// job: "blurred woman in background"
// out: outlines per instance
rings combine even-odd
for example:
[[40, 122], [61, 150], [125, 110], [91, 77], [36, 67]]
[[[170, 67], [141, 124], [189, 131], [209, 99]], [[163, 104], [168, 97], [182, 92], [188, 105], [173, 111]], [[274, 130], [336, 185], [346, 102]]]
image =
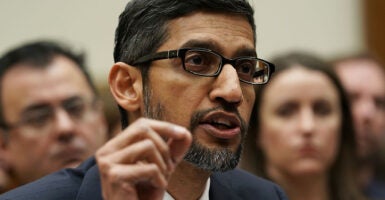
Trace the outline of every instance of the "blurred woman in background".
[[309, 54], [303, 53], [292, 53], [272, 59], [277, 69], [268, 85], [256, 87], [256, 98], [249, 133], [246, 139], [245, 151], [240, 167], [260, 176], [270, 179], [282, 186], [291, 200], [353, 200], [364, 199], [355, 183], [355, 162], [356, 158], [354, 132], [352, 125], [352, 119], [347, 99], [339, 81], [327, 63]]

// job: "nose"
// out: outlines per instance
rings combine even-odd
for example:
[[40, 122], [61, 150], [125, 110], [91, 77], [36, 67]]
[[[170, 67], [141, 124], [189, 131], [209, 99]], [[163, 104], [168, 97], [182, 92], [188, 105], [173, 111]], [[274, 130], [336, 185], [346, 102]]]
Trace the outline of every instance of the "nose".
[[355, 115], [360, 118], [363, 123], [370, 123], [372, 119], [375, 115], [376, 110], [376, 106], [375, 106], [373, 101], [366, 99], [367, 100], [362, 100], [358, 102], [355, 103], [354, 108]]
[[54, 130], [52, 130], [56, 133], [55, 135], [59, 141], [63, 142], [64, 143], [68, 142], [74, 137], [75, 129], [76, 125], [74, 120], [71, 117], [68, 112], [61, 108], [60, 108], [56, 111], [55, 115], [54, 124]]
[[225, 64], [222, 69], [222, 70], [216, 79], [211, 92], [210, 93], [210, 99], [214, 101], [224, 101], [228, 103], [235, 104], [239, 105], [243, 100], [243, 95], [242, 90], [238, 76], [238, 75], [234, 67], [233, 66], [229, 64]]
[[313, 111], [309, 108], [310, 109], [305, 109], [301, 111], [299, 122], [299, 125], [301, 132], [302, 133], [309, 136], [310, 135], [313, 133], [315, 126], [315, 117]]

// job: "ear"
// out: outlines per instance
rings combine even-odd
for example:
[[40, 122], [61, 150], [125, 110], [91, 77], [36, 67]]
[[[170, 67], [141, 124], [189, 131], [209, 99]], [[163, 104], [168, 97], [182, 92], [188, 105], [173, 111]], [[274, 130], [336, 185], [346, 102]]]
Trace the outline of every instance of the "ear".
[[140, 70], [134, 67], [121, 62], [118, 62], [113, 65], [110, 71], [109, 76], [109, 83], [111, 92], [114, 97], [116, 101], [121, 107], [130, 112], [134, 112], [140, 110], [142, 102], [142, 76]]

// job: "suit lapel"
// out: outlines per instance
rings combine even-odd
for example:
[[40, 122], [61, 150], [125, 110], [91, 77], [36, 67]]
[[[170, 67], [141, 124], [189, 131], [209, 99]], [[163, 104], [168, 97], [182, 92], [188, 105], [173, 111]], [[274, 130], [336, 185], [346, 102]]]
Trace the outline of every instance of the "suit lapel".
[[235, 195], [233, 189], [232, 191], [231, 182], [227, 181], [220, 176], [221, 175], [218, 176], [215, 172], [210, 178], [211, 180], [209, 192], [209, 199], [212, 200], [218, 200], [229, 199], [234, 200], [239, 199], [239, 197]]
[[97, 165], [95, 164], [94, 166], [89, 169], [85, 175], [82, 183], [79, 189], [78, 195], [76, 199], [79, 200], [91, 200], [89, 199], [96, 200], [103, 200], [102, 198], [100, 181], [100, 177]]

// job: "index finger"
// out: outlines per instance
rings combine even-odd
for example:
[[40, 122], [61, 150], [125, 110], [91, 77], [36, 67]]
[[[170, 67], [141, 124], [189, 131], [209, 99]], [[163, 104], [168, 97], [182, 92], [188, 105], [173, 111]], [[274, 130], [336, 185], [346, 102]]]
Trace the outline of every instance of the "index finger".
[[150, 119], [142, 118], [137, 120], [131, 124], [119, 134], [109, 141], [106, 146], [114, 147], [111, 149], [119, 149], [123, 148], [131, 143], [133, 139], [141, 135], [147, 135], [144, 133], [154, 133], [152, 132], [158, 133], [150, 136], [159, 143], [165, 142], [170, 139], [175, 140], [179, 145], [177, 146], [189, 146], [191, 142], [192, 138], [191, 137], [191, 133], [185, 128], [181, 126], [171, 123], [163, 121], [156, 120]]

